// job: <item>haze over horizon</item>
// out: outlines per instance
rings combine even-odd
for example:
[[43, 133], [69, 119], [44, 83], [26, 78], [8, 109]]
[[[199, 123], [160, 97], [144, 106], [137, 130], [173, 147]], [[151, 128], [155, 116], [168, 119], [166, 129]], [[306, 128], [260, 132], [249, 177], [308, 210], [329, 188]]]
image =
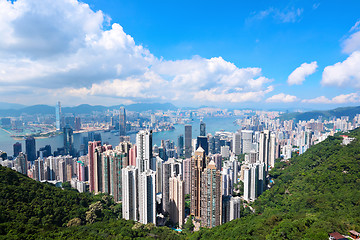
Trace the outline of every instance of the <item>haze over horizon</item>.
[[224, 1], [221, 5], [214, 1], [207, 1], [206, 5], [197, 2], [183, 1], [179, 3], [164, 1], [151, 2], [141, 1], [108, 1], [88, 0], [81, 2], [74, 0], [49, 1], [22, 0], [14, 1], [0, 0], [0, 71], [1, 101], [29, 105], [41, 104], [54, 105], [59, 100], [66, 106], [86, 104], [107, 106], [143, 102], [169, 102], [179, 107], [199, 106], [203, 105], [230, 108], [332, 109], [341, 106], [360, 106], [360, 19], [358, 11], [360, 3], [356, 1], [301, 1], [256, 1], [249, 3], [240, 3], [236, 1]]

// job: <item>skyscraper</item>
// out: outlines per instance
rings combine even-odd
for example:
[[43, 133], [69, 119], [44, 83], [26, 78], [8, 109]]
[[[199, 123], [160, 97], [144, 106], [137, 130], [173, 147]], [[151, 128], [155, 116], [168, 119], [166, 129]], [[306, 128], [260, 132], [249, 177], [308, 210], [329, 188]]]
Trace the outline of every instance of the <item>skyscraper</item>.
[[12, 155], [16, 158], [19, 154], [21, 151], [22, 153], [22, 147], [21, 143], [17, 142], [13, 145], [13, 149], [14, 155]]
[[185, 187], [184, 188], [185, 193], [183, 194], [189, 194], [191, 193], [190, 188], [191, 190], [191, 159], [189, 158], [182, 160], [182, 175], [184, 182]]
[[21, 152], [20, 152], [16, 158], [16, 161], [15, 159], [18, 169], [17, 167], [17, 171], [25, 175], [27, 175], [27, 164], [25, 155]]
[[147, 170], [141, 173], [139, 173], [139, 186], [138, 190], [139, 198], [139, 221], [144, 224], [150, 223], [154, 223], [156, 226], [156, 190], [155, 186], [156, 182], [156, 172], [150, 169], [147, 169]]
[[73, 129], [68, 125], [67, 125], [63, 128], [64, 142], [64, 146], [65, 154], [73, 155]]
[[235, 219], [240, 218], [240, 212], [241, 202], [241, 198], [239, 197], [231, 197], [230, 202], [230, 217], [229, 219], [230, 221]]
[[242, 153], [250, 153], [250, 152], [252, 149], [252, 139], [253, 131], [251, 130], [243, 130], [241, 131], [242, 141]]
[[200, 126], [200, 136], [206, 136], [206, 125], [201, 119]]
[[199, 136], [198, 135], [196, 144], [196, 148], [197, 150], [200, 145], [204, 150], [206, 155], [208, 155], [208, 140], [206, 136], [201, 136], [203, 135]]
[[234, 132], [233, 139], [233, 145], [232, 150], [235, 155], [240, 155], [241, 153], [241, 133], [237, 132], [235, 134]]
[[264, 130], [264, 131], [260, 133], [259, 144], [259, 162], [264, 163], [266, 167], [266, 170], [269, 163], [269, 151], [270, 135], [269, 130]]
[[181, 133], [181, 135], [179, 135], [178, 139], [177, 152], [179, 157], [183, 156], [184, 148], [184, 137]]
[[79, 131], [81, 128], [81, 118], [79, 117], [75, 117], [75, 121], [74, 125], [75, 127], [75, 131]]
[[270, 135], [270, 141], [269, 145], [270, 143], [269, 150], [269, 167], [273, 168], [275, 164], [276, 154], [276, 137], [275, 133], [272, 132]]
[[179, 175], [181, 172], [181, 166], [180, 162], [175, 161], [175, 159], [171, 158], [169, 160], [163, 163], [162, 172], [162, 182], [163, 188], [162, 193], [163, 207], [163, 211], [166, 212], [170, 213], [169, 208], [170, 210], [170, 199], [169, 180], [171, 177], [175, 177]]
[[120, 107], [119, 118], [119, 130], [120, 136], [125, 136], [126, 134], [126, 114], [125, 109], [124, 107]]
[[56, 130], [59, 131], [60, 131], [61, 127], [61, 106], [60, 101], [59, 101], [56, 106], [55, 112], [56, 114]]
[[201, 179], [202, 173], [208, 161], [208, 159], [205, 154], [205, 152], [200, 146], [195, 152], [194, 156], [191, 159], [191, 199], [190, 214], [196, 218], [196, 219], [200, 220], [201, 216], [200, 210], [201, 204]]
[[185, 125], [185, 158], [190, 158], [192, 154], [192, 126], [190, 125]]
[[181, 180], [180, 175], [176, 177], [171, 177], [169, 180], [169, 210], [170, 218], [172, 222], [179, 225], [179, 227], [182, 227], [184, 221], [185, 215], [185, 203], [184, 186], [184, 182]]
[[31, 136], [30, 136], [26, 138], [25, 142], [26, 148], [27, 160], [32, 162], [36, 160], [36, 147], [35, 138]]
[[222, 211], [221, 206], [222, 201], [221, 188], [221, 175], [219, 170], [216, 170], [216, 165], [212, 160], [204, 170], [201, 177], [201, 225], [204, 227], [209, 227], [209, 228], [217, 226], [221, 224], [221, 215]]
[[139, 173], [141, 173], [147, 170], [148, 169], [153, 169], [151, 168], [156, 166], [152, 166], [153, 157], [152, 152], [152, 131], [146, 130], [142, 130], [141, 132], [140, 130], [136, 136], [137, 154], [136, 161], [136, 165], [139, 169]]
[[131, 165], [127, 167], [122, 169], [122, 185], [123, 183], [122, 191], [122, 215], [124, 219], [138, 221], [139, 219], [139, 212], [138, 183], [138, 171], [137, 167]]
[[88, 146], [89, 170], [89, 183], [90, 181], [89, 188], [90, 192], [94, 192], [95, 190], [95, 175], [97, 171], [97, 169], [95, 168], [97, 164], [95, 164], [95, 149], [99, 146], [101, 146], [101, 142], [99, 141], [95, 141], [93, 142], [88, 142]]

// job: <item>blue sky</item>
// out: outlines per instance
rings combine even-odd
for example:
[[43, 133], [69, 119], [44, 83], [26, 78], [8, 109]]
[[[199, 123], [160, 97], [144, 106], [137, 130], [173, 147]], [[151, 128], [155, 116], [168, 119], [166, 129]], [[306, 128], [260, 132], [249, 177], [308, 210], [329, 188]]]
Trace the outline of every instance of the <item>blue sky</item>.
[[31, 98], [34, 104], [45, 103], [43, 96], [50, 102], [58, 99], [66, 105], [76, 105], [82, 103], [110, 105], [138, 102], [171, 102], [179, 106], [197, 106], [204, 105], [224, 107], [285, 108], [296, 109], [332, 108], [342, 106], [359, 105], [360, 99], [360, 1], [189, 1], [89, 0], [83, 2], [60, 0], [55, 4], [49, 0], [20, 0], [13, 2], [0, 0], [3, 7], [0, 17], [0, 32], [7, 33], [0, 49], [0, 85], [8, 89], [0, 101], [27, 103]]

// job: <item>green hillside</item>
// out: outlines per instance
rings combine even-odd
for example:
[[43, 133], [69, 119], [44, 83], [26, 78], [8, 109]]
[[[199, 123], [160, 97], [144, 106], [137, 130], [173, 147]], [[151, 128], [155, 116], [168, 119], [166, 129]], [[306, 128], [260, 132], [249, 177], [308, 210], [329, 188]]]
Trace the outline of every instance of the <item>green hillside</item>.
[[354, 229], [360, 232], [360, 130], [358, 129], [349, 134], [357, 139], [347, 146], [341, 146], [342, 138], [338, 136], [330, 137], [323, 142], [312, 147], [304, 154], [293, 158], [287, 163], [277, 163], [277, 167], [270, 172], [276, 184], [272, 188], [264, 193], [253, 205], [256, 210], [255, 214], [228, 223], [210, 230], [203, 230], [193, 235], [191, 239], [274, 239], [328, 239], [328, 233], [337, 231], [343, 234], [348, 234], [348, 230]]
[[112, 238], [125, 239], [146, 238], [177, 239], [181, 237], [174, 231], [168, 228], [157, 228], [150, 224], [146, 225], [137, 224], [132, 221], [128, 221], [121, 219], [121, 204], [115, 204], [110, 196], [106, 195], [93, 195], [89, 193], [79, 193], [75, 190], [64, 190], [49, 184], [37, 182], [27, 177], [8, 168], [0, 166], [0, 239], [97, 239]]

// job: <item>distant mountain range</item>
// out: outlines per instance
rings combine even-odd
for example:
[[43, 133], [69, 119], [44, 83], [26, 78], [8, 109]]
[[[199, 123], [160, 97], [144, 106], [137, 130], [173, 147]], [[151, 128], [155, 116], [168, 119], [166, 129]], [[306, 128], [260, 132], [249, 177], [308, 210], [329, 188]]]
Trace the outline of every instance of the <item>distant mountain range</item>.
[[329, 119], [327, 118], [334, 117], [339, 118], [342, 116], [348, 116], [350, 120], [353, 119], [356, 114], [360, 114], [360, 106], [355, 106], [357, 107], [342, 107], [330, 110], [320, 111], [298, 112], [286, 113], [282, 115], [281, 114], [281, 119], [284, 120], [289, 120], [294, 119], [296, 122], [300, 120], [305, 121], [307, 121], [311, 119], [317, 119], [322, 116], [322, 119]]
[[[100, 112], [105, 112], [103, 111], [118, 109], [122, 106], [124, 106], [126, 110], [131, 111], [141, 112], [150, 110], [153, 111], [159, 110], [163, 111], [170, 110], [177, 110], [177, 107], [170, 103], [135, 103], [137, 104], [109, 106], [109, 107], [98, 105], [94, 106], [86, 104], [81, 105], [73, 107], [62, 107], [62, 113], [85, 114], [89, 114], [95, 111]], [[3, 117], [9, 116], [10, 117], [16, 117], [22, 114], [27, 114], [31, 115], [38, 114], [55, 114], [55, 106], [42, 105], [26, 106], [14, 104], [10, 104], [6, 105], [6, 103], [0, 103], [0, 116]]]
[[[118, 109], [123, 105], [127, 111], [143, 112], [146, 111], [154, 111], [158, 110], [163, 111], [172, 110], [176, 110], [179, 108], [174, 105], [170, 103], [135, 103], [137, 104], [108, 106], [96, 105], [92, 105], [84, 104], [73, 107], [62, 107], [62, 113], [83, 114], [90, 114], [93, 112], [103, 112], [110, 110]], [[294, 112], [286, 113], [282, 114], [280, 118], [283, 120], [288, 120], [293, 119], [296, 121], [303, 120], [317, 119], [320, 115], [323, 119], [327, 119], [333, 116], [337, 118], [343, 116], [349, 116], [350, 119], [353, 119], [356, 114], [360, 114], [360, 106], [355, 107], [342, 107], [330, 110], [319, 110], [303, 112]], [[43, 105], [25, 106], [20, 104], [0, 102], [0, 117], [17, 117], [23, 114], [27, 114], [31, 115], [38, 114], [55, 114], [55, 106]], [[202, 106], [198, 108], [189, 107], [181, 109], [185, 110], [196, 110], [206, 106]]]

